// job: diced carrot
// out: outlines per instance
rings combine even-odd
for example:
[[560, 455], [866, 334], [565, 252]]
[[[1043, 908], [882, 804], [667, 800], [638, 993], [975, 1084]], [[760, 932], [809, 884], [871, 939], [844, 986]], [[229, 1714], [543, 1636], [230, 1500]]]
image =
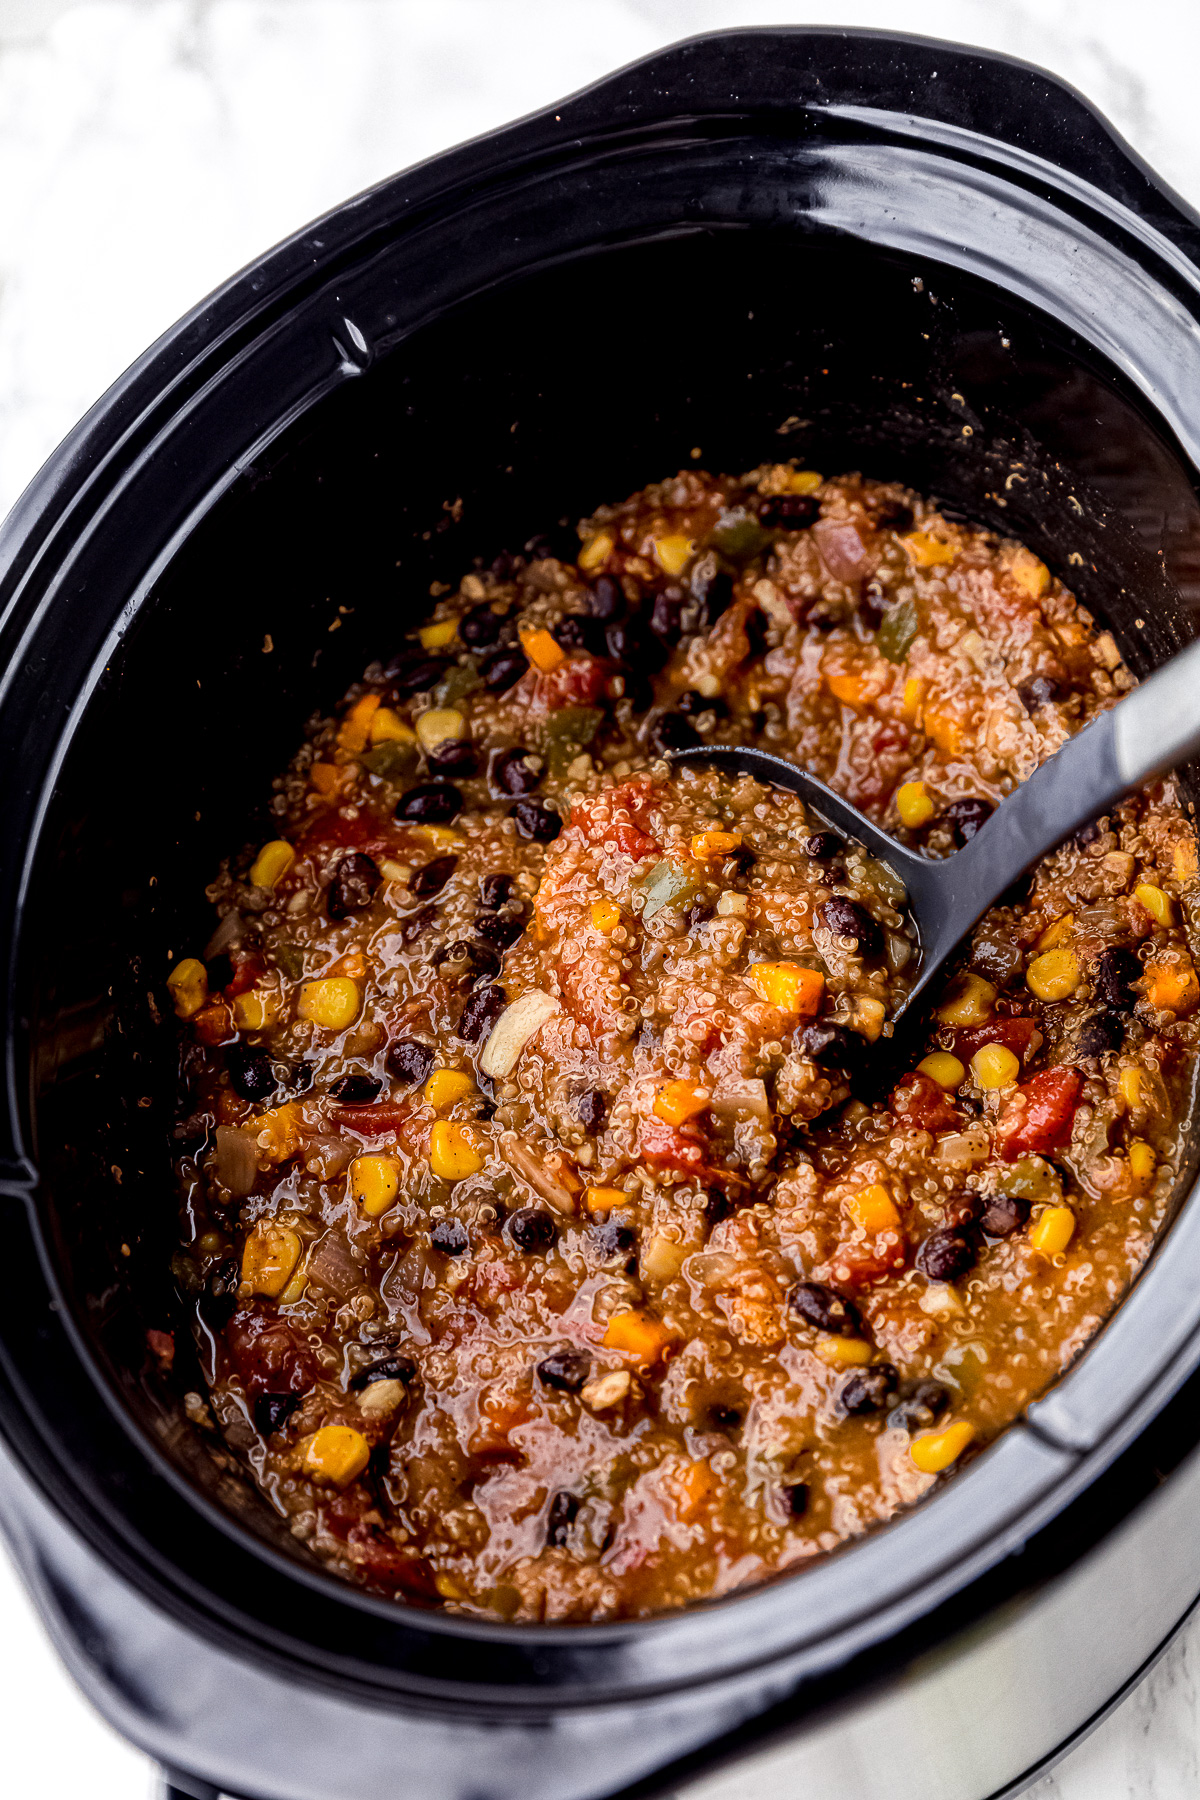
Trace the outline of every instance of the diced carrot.
[[848, 674], [836, 674], [826, 676], [827, 685], [834, 696], [845, 704], [858, 708], [866, 704], [870, 691], [870, 684], [864, 677]]
[[889, 1191], [881, 1184], [875, 1183], [849, 1196], [844, 1202], [845, 1210], [852, 1220], [870, 1235], [877, 1235], [886, 1231], [898, 1231], [901, 1226], [901, 1218]]
[[547, 674], [565, 660], [565, 652], [548, 630], [541, 628], [520, 633], [521, 645], [528, 659], [539, 670]]
[[671, 1493], [677, 1515], [682, 1521], [690, 1520], [717, 1489], [717, 1479], [708, 1462], [703, 1460], [693, 1460], [682, 1466], [673, 1467], [664, 1481]]
[[616, 1313], [609, 1321], [603, 1340], [603, 1346], [643, 1363], [652, 1363], [658, 1360], [670, 1341], [670, 1335], [663, 1323], [647, 1314], [634, 1311]]
[[927, 532], [915, 531], [901, 539], [910, 561], [917, 567], [926, 568], [949, 564], [954, 561], [956, 552], [953, 546]]
[[360, 697], [343, 720], [338, 732], [338, 743], [341, 748], [352, 753], [357, 753], [365, 748], [369, 739], [372, 717], [380, 705], [381, 695], [369, 693]]
[[1181, 955], [1179, 961], [1147, 963], [1145, 971], [1145, 995], [1152, 1007], [1180, 1014], [1190, 1012], [1200, 999], [1200, 982], [1190, 958]]
[[822, 973], [797, 964], [788, 962], [762, 962], [752, 966], [748, 975], [749, 981], [764, 1000], [786, 1012], [802, 1017], [814, 1017], [820, 1007], [825, 985]]
[[691, 1118], [707, 1110], [711, 1097], [710, 1090], [683, 1079], [666, 1082], [659, 1090], [653, 1104], [654, 1113], [669, 1125], [681, 1125]]
[[944, 754], [955, 754], [961, 749], [963, 741], [963, 728], [961, 722], [949, 714], [929, 708], [925, 711], [924, 727], [927, 734]]
[[309, 772], [310, 783], [319, 793], [328, 798], [335, 796], [341, 789], [347, 778], [347, 770], [343, 766], [321, 762], [313, 762]]

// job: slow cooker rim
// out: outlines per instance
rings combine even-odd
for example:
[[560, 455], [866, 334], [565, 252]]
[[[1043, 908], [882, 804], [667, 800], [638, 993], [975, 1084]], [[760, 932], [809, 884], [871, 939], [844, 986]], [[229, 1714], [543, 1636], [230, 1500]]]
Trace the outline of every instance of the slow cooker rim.
[[[232, 314], [245, 302], [247, 321], [258, 308], [263, 290], [270, 289], [269, 272], [274, 262], [282, 279], [287, 277], [290, 252], [298, 268], [301, 246], [309, 259], [315, 231], [325, 223], [319, 222], [256, 261], [169, 332], [146, 355], [96, 407], [26, 491], [0, 541], [0, 572], [11, 545], [13, 556], [21, 544], [20, 515], [36, 511], [39, 494], [50, 499], [57, 484], [65, 487], [71, 459], [82, 457], [92, 437], [103, 438], [102, 427], [110, 423], [124, 396], [131, 396], [138, 381], [171, 359], [175, 349], [192, 329], [215, 318], [222, 305], [227, 306], [231, 315], [222, 329], [226, 333], [236, 322]], [[502, 1642], [510, 1638], [526, 1645], [535, 1640], [535, 1633], [546, 1632], [546, 1642], [561, 1642], [564, 1633], [570, 1633], [573, 1642], [610, 1642], [615, 1635], [628, 1635], [630, 1631], [668, 1630], [679, 1622], [674, 1614], [652, 1620], [626, 1621], [614, 1626], [582, 1626], [565, 1624], [546, 1627], [492, 1625], [490, 1621], [460, 1621], [447, 1616], [422, 1612], [416, 1616], [421, 1629], [448, 1629], [450, 1634], [477, 1636], [483, 1629]], [[851, 38], [936, 48], [939, 53], [957, 48], [928, 39], [865, 30], [812, 32], [798, 26], [782, 33], [790, 40], [825, 38], [841, 41]], [[90, 1348], [82, 1346], [82, 1339], [76, 1345], [77, 1354], [86, 1348], [86, 1360], [104, 1397], [119, 1404], [122, 1425], [131, 1430], [137, 1447], [143, 1455], [156, 1448], [147, 1440], [136, 1421], [132, 1421], [118, 1395], [113, 1395], [107, 1377], [92, 1365]], [[709, 41], [714, 36], [726, 43], [744, 37], [770, 37], [773, 29], [766, 26], [752, 33], [732, 31], [695, 39], [630, 67], [647, 75], [679, 51]], [[319, 1578], [322, 1586], [334, 1590], [339, 1601], [366, 1602], [394, 1621], [398, 1609], [395, 1603], [378, 1599], [321, 1572]], [[551, 109], [447, 155], [452, 159], [465, 157], [469, 152], [547, 123]], [[341, 219], [363, 205], [369, 197], [389, 195], [407, 176], [401, 175], [335, 210], [327, 219]], [[626, 69], [602, 81], [572, 101], [560, 102], [554, 114], [557, 123], [571, 106], [603, 93], [632, 72]], [[733, 1595], [694, 1610], [688, 1617], [707, 1616], [718, 1609], [727, 1609], [735, 1602], [742, 1611], [755, 1597], [754, 1592]], [[215, 1521], [224, 1531], [234, 1527], [257, 1555], [262, 1555], [268, 1548], [235, 1525], [226, 1512], [215, 1508]], [[17, 1179], [7, 1184], [24, 1197], [29, 1185], [21, 1177], [28, 1166], [18, 1155], [12, 1159]], [[351, 234], [348, 221], [344, 240], [337, 253], [346, 255], [362, 238]], [[186, 1497], [193, 1506], [205, 1498], [189, 1485], [184, 1486]], [[285, 1572], [307, 1579], [308, 1571], [288, 1561]], [[294, 288], [287, 288], [275, 297], [281, 306], [294, 298]], [[69, 1331], [78, 1327], [70, 1309], [64, 1316]], [[979, 61], [1014, 61], [971, 52]], [[1059, 87], [1038, 71], [1030, 70], [1051, 88]], [[870, 1539], [845, 1546], [846, 1552], [859, 1549]], [[77, 487], [76, 498], [80, 498], [87, 485], [87, 478]], [[320, 280], [328, 277], [328, 266], [322, 263]], [[439, 158], [421, 167], [427, 169], [446, 160]], [[10, 1032], [9, 1049], [10, 1060], [15, 1043]], [[182, 1480], [172, 1466], [172, 1480]], [[10, 1103], [16, 1099], [10, 1082]], [[1014, 1426], [1006, 1436], [1012, 1436], [1019, 1427]], [[897, 1528], [905, 1521], [896, 1520]]]

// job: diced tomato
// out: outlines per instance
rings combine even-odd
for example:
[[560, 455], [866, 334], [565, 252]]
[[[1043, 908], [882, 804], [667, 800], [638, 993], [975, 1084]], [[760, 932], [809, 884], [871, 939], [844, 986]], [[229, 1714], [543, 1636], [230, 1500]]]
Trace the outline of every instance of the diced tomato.
[[234, 1025], [231, 1008], [221, 1000], [207, 1005], [195, 1014], [191, 1022], [193, 1031], [199, 1042], [210, 1047], [229, 1043], [235, 1040], [238, 1034]]
[[263, 959], [257, 952], [240, 953], [235, 949], [230, 953], [234, 972], [232, 979], [223, 991], [226, 998], [233, 998], [246, 992], [255, 986], [266, 971], [266, 965]]
[[866, 1243], [855, 1242], [839, 1248], [830, 1259], [830, 1269], [834, 1280], [843, 1285], [862, 1288], [903, 1270], [907, 1261], [907, 1245], [897, 1234], [885, 1234]]
[[276, 1317], [261, 1310], [234, 1313], [227, 1330], [226, 1341], [246, 1393], [252, 1401], [266, 1394], [289, 1394], [306, 1392], [318, 1379], [318, 1368], [309, 1350], [299, 1343], [288, 1326]]
[[827, 569], [835, 580], [853, 582], [863, 578], [875, 566], [875, 560], [867, 551], [855, 523], [822, 518], [813, 526], [812, 534]]
[[407, 1102], [384, 1102], [337, 1106], [331, 1110], [331, 1122], [337, 1130], [348, 1130], [364, 1137], [375, 1137], [401, 1130], [412, 1114], [412, 1106]]
[[953, 1034], [954, 1053], [966, 1064], [979, 1049], [991, 1044], [999, 1044], [1013, 1052], [1023, 1062], [1027, 1062], [1041, 1046], [1043, 1039], [1037, 1020], [1027, 1017], [999, 1018], [986, 1025], [956, 1028]]
[[592, 706], [605, 696], [614, 668], [611, 662], [584, 653], [571, 656], [556, 668], [538, 677], [535, 710], [551, 714], [570, 706]]
[[478, 1420], [469, 1442], [469, 1451], [472, 1456], [487, 1460], [519, 1457], [522, 1453], [510, 1440], [510, 1433], [518, 1426], [527, 1422], [532, 1417], [529, 1396], [494, 1390], [484, 1396], [479, 1408]]
[[1076, 1069], [1057, 1067], [1040, 1072], [1019, 1087], [997, 1125], [997, 1141], [1004, 1160], [1014, 1161], [1026, 1154], [1045, 1154], [1065, 1144], [1070, 1138], [1074, 1113], [1083, 1087], [1083, 1077]]
[[356, 1484], [331, 1498], [320, 1509], [320, 1523], [324, 1531], [346, 1545], [349, 1558], [373, 1579], [383, 1585], [400, 1588], [418, 1598], [436, 1598], [437, 1592], [431, 1570], [424, 1558], [397, 1544], [375, 1524], [364, 1519], [364, 1514], [373, 1508], [373, 1500], [360, 1485]]
[[946, 1093], [930, 1076], [915, 1071], [901, 1079], [893, 1091], [890, 1102], [891, 1108], [901, 1122], [912, 1129], [933, 1132], [949, 1130], [959, 1123], [959, 1115]]
[[640, 1156], [653, 1167], [674, 1169], [705, 1179], [727, 1178], [727, 1172], [717, 1168], [708, 1161], [709, 1146], [699, 1131], [691, 1126], [672, 1127], [657, 1119], [651, 1118], [642, 1121], [640, 1131]]
[[165, 1369], [169, 1369], [173, 1364], [175, 1353], [175, 1341], [173, 1333], [151, 1328], [146, 1331], [146, 1339], [149, 1350]]

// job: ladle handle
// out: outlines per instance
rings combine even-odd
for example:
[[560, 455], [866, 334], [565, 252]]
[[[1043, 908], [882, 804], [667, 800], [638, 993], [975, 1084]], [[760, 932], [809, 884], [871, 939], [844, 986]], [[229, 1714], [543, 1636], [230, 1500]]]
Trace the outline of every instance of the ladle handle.
[[1014, 881], [1077, 830], [1106, 811], [1128, 791], [1200, 753], [1200, 640], [1196, 641], [1064, 745], [1003, 803], [973, 840], [950, 861], [954, 881], [949, 905], [937, 931], [939, 945], [956, 942]]

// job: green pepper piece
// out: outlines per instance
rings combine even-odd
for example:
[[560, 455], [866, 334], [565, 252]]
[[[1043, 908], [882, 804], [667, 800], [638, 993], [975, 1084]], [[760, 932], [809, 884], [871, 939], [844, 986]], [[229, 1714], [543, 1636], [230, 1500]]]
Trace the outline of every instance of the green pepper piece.
[[1041, 1157], [1031, 1155], [1021, 1158], [1000, 1173], [996, 1183], [999, 1191], [1005, 1195], [1021, 1197], [1032, 1202], [1049, 1199], [1062, 1199], [1062, 1183], [1053, 1166]]
[[462, 698], [482, 685], [482, 678], [476, 669], [469, 664], [463, 663], [450, 668], [442, 680], [434, 689], [434, 698], [437, 706], [442, 708], [454, 706]]
[[649, 919], [664, 906], [684, 904], [696, 898], [700, 890], [700, 882], [694, 873], [676, 867], [664, 860], [656, 865], [640, 883], [645, 895], [645, 902], [642, 912], [643, 920]]
[[746, 514], [732, 514], [723, 516], [710, 534], [709, 542], [724, 555], [734, 562], [744, 563], [767, 548], [773, 541], [771, 533]]
[[563, 774], [572, 760], [592, 742], [605, 716], [600, 708], [568, 707], [552, 715], [547, 721], [543, 731], [543, 746], [551, 773], [558, 775]]
[[415, 772], [419, 760], [417, 746], [411, 743], [386, 740], [365, 753], [359, 759], [371, 774], [387, 779], [406, 778]]
[[280, 971], [286, 978], [294, 980], [303, 977], [305, 964], [303, 951], [298, 945], [287, 943], [277, 943], [272, 950], [273, 960]]
[[883, 656], [894, 663], [899, 663], [904, 660], [919, 630], [919, 620], [915, 602], [909, 597], [890, 604], [884, 615], [876, 634], [876, 645]]

